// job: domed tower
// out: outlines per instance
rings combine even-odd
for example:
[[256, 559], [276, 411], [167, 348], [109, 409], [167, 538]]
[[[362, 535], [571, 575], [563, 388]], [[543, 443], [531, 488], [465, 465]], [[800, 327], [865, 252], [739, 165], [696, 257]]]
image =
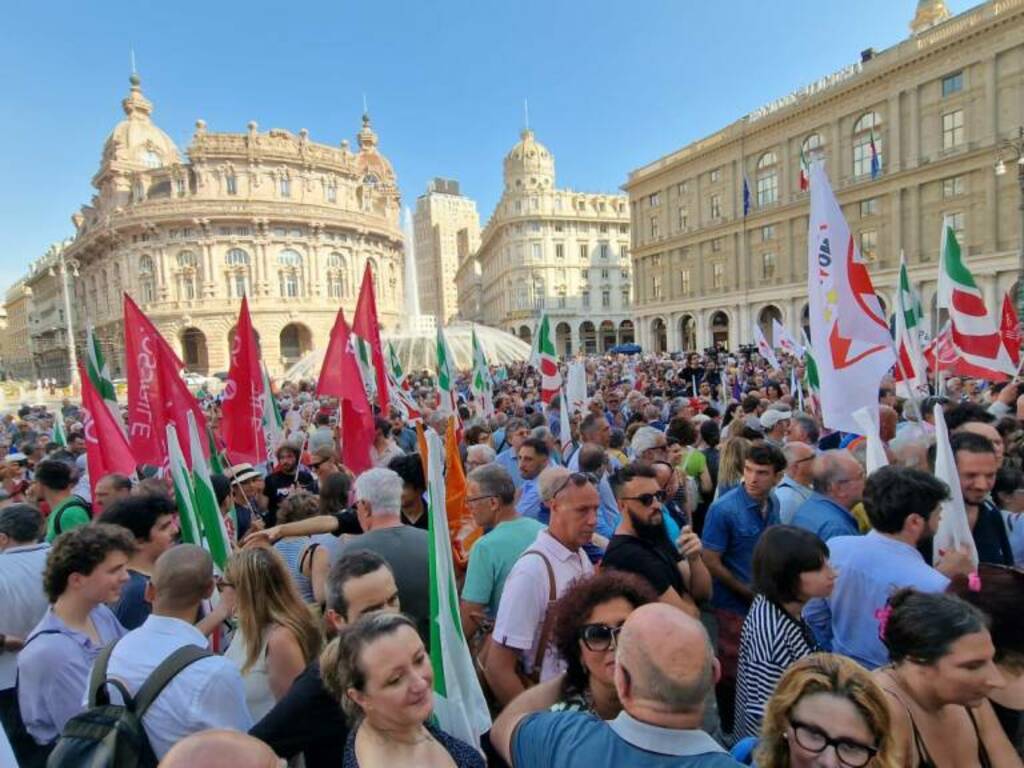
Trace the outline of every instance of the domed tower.
[[359, 172], [361, 185], [359, 195], [365, 211], [372, 208], [374, 196], [379, 196], [383, 204], [383, 213], [394, 225], [398, 226], [399, 197], [394, 170], [390, 163], [378, 150], [378, 136], [372, 128], [370, 116], [365, 112], [362, 117], [362, 127], [357, 136], [359, 150], [355, 157], [356, 166]]
[[533, 130], [524, 129], [520, 135], [520, 141], [511, 148], [504, 161], [504, 179], [506, 192], [527, 192], [553, 189], [555, 184], [555, 166], [553, 156], [545, 146], [536, 140]]
[[133, 173], [180, 163], [180, 156], [177, 148], [169, 136], [151, 121], [153, 105], [142, 93], [140, 77], [133, 73], [130, 78], [130, 93], [121, 103], [126, 117], [116, 125], [104, 143], [100, 169], [94, 177], [92, 184], [101, 192], [101, 198], [114, 198], [118, 192], [126, 193], [131, 191], [130, 177]]
[[910, 24], [912, 34], [917, 35], [949, 18], [951, 14], [944, 0], [918, 0], [916, 12], [914, 18]]

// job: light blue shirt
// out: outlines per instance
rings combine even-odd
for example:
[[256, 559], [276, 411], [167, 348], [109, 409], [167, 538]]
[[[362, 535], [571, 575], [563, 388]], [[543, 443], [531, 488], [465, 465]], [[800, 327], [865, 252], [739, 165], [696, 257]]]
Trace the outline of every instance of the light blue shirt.
[[[520, 490], [520, 495], [516, 506], [516, 510], [520, 516], [540, 521], [542, 500], [539, 491], [537, 478], [524, 480]], [[548, 520], [544, 520], [540, 522], [546, 524]]]
[[[191, 734], [208, 729], [226, 729], [246, 732], [254, 725], [246, 703], [243, 681], [238, 668], [226, 657], [212, 656], [194, 662], [173, 678], [158, 696], [143, 717], [143, 725], [158, 760], [177, 742]], [[108, 666], [108, 676], [118, 678], [133, 695], [159, 664], [180, 648], [191, 645], [207, 648], [207, 639], [192, 625], [179, 619], [152, 614], [141, 627], [128, 633], [114, 648]], [[121, 703], [120, 693], [112, 686], [108, 688], [112, 703]]]
[[778, 485], [774, 488], [773, 493], [778, 501], [780, 509], [780, 523], [790, 525], [797, 510], [813, 493], [812, 489], [797, 482], [786, 474]]
[[888, 653], [879, 637], [879, 623], [875, 613], [885, 606], [888, 598], [897, 589], [908, 587], [931, 593], [944, 591], [949, 583], [947, 577], [928, 565], [915, 547], [873, 530], [862, 536], [840, 536], [829, 540], [830, 562], [838, 574], [831, 597], [813, 600], [804, 608], [804, 616], [814, 631], [822, 647], [852, 658], [870, 670], [888, 662]]
[[792, 525], [802, 528], [816, 534], [821, 540], [827, 542], [831, 539], [838, 536], [852, 536], [859, 535], [860, 531], [856, 520], [849, 511], [828, 497], [815, 491], [808, 500], [799, 507], [791, 522]]
[[[46, 613], [48, 608], [48, 600], [43, 588], [43, 574], [50, 545], [44, 542], [8, 548], [0, 553], [0, 632], [25, 639]], [[16, 682], [17, 664], [17, 652], [0, 653], [0, 691], [13, 688]]]
[[610, 539], [621, 521], [621, 516], [616, 499], [607, 474], [601, 477], [598, 486], [599, 500], [598, 518], [596, 532], [601, 536]]
[[58, 737], [68, 720], [83, 710], [83, 701], [92, 664], [104, 646], [125, 635], [125, 631], [109, 608], [101, 603], [91, 611], [90, 618], [100, 638], [98, 645], [87, 635], [69, 627], [50, 608], [29, 635], [25, 647], [18, 655], [18, 702], [26, 729], [38, 744], [48, 744]]
[[525, 482], [520, 473], [515, 449], [509, 447], [497, 455], [495, 462], [509, 473], [516, 488], [520, 488]]

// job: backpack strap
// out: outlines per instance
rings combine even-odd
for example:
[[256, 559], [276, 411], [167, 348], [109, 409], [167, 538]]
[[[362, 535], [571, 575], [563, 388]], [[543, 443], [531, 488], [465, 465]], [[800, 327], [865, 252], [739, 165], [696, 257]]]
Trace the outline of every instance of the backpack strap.
[[58, 536], [63, 532], [62, 520], [65, 513], [72, 508], [77, 507], [86, 512], [87, 516], [91, 515], [90, 509], [86, 506], [86, 502], [75, 494], [70, 497], [73, 501], [60, 510], [55, 519], [54, 526], [55, 535]]
[[312, 576], [312, 567], [314, 555], [316, 551], [321, 545], [317, 542], [312, 542], [304, 549], [299, 559], [298, 568], [298, 572], [303, 575], [307, 561], [309, 562], [310, 568], [310, 579]]
[[532, 676], [538, 680], [544, 657], [553, 627], [553, 616], [552, 605], [557, 599], [557, 588], [555, 574], [550, 561], [546, 555], [537, 550], [527, 550], [520, 556], [535, 555], [543, 560], [547, 572], [549, 587], [548, 603], [542, 624], [531, 672]]
[[171, 680], [186, 667], [202, 659], [213, 655], [207, 649], [194, 645], [187, 645], [178, 649], [162, 662], [146, 679], [135, 695], [135, 714], [141, 718], [152, 703]]
[[118, 641], [116, 640], [103, 648], [95, 662], [90, 676], [87, 699], [89, 707], [109, 704], [109, 697], [104, 686], [107, 679], [107, 670], [110, 658], [114, 648]]

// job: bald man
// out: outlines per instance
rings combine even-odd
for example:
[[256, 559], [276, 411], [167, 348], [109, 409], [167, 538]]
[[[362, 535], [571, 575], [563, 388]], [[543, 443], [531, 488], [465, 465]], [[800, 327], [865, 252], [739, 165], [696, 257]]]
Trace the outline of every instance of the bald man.
[[[199, 611], [202, 601], [210, 597], [214, 589], [213, 564], [209, 554], [201, 547], [184, 544], [169, 549], [157, 559], [145, 596], [152, 605], [152, 613], [140, 627], [130, 632], [117, 642], [110, 657], [106, 676], [118, 678], [133, 696], [160, 664], [184, 648], [207, 650], [206, 637], [192, 623]], [[161, 758], [178, 742], [191, 734], [210, 729], [248, 730], [253, 723], [245, 701], [244, 685], [238, 667], [228, 659], [207, 652], [181, 669], [163, 689], [143, 716], [142, 722], [156, 757]], [[119, 693], [111, 689], [112, 703], [120, 703]]]
[[229, 730], [209, 730], [191, 735], [179, 742], [171, 749], [160, 763], [159, 768], [284, 768], [288, 761], [278, 758], [271, 748], [255, 737]]
[[547, 681], [518, 696], [499, 716], [491, 732], [492, 743], [509, 765], [536, 768], [590, 768], [599, 765], [693, 768], [731, 768], [739, 765], [701, 727], [704, 705], [720, 671], [703, 624], [673, 606], [657, 603], [640, 607], [628, 616], [616, 643], [615, 687], [624, 709], [614, 721], [605, 722], [581, 712], [545, 712], [560, 697], [562, 678]]
[[857, 535], [861, 532], [851, 511], [862, 499], [866, 476], [864, 469], [848, 450], [837, 449], [825, 452], [814, 460], [812, 472], [812, 485], [814, 492], [808, 500], [798, 508], [792, 520], [792, 525], [806, 529], [817, 535], [824, 542], [835, 536]]

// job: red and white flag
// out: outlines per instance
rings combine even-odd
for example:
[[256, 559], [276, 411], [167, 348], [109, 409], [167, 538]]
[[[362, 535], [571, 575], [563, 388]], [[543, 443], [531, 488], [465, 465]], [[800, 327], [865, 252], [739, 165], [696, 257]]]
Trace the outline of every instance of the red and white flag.
[[386, 417], [388, 413], [389, 394], [387, 385], [385, 360], [380, 335], [380, 328], [371, 269], [368, 261], [364, 272], [352, 326], [350, 331], [368, 344], [374, 374], [376, 394], [381, 413]]
[[95, 506], [95, 489], [97, 481], [110, 474], [115, 473], [133, 477], [137, 468], [137, 463], [122, 427], [94, 386], [85, 369], [80, 363], [80, 376], [82, 387], [82, 402], [85, 444], [90, 487]]
[[318, 395], [335, 397], [339, 401], [342, 462], [356, 475], [372, 467], [370, 451], [375, 436], [374, 417], [362, 380], [358, 361], [353, 348], [350, 331], [345, 319], [343, 309], [339, 309], [324, 358], [316, 391]]
[[812, 347], [820, 383], [820, 399], [824, 426], [857, 434], [861, 428], [852, 414], [860, 408], [878, 409], [878, 385], [895, 363], [892, 339], [868, 272], [833, 192], [822, 162], [818, 161], [811, 166], [810, 185], [811, 201], [808, 240], [808, 286]]
[[929, 370], [936, 374], [942, 371], [953, 373], [958, 361], [957, 351], [952, 339], [951, 325], [948, 321], [936, 336], [930, 340], [923, 350], [923, 355], [927, 363]]
[[1000, 334], [1003, 344], [1015, 368], [1020, 365], [1021, 349], [1021, 335], [1019, 319], [1010, 295], [1009, 293], [1004, 295], [1001, 315]]
[[541, 380], [541, 399], [544, 404], [548, 404], [559, 391], [562, 385], [562, 378], [559, 368], [557, 354], [549, 316], [544, 312], [537, 329], [537, 350]]
[[753, 336], [759, 355], [775, 370], [781, 370], [782, 367], [777, 358], [772, 347], [767, 341], [759, 324], [755, 322], [753, 326]]
[[232, 464], [244, 463], [259, 464], [266, 459], [266, 441], [263, 425], [263, 380], [257, 343], [247, 303], [247, 298], [243, 297], [235, 334], [230, 352], [230, 368], [222, 399], [222, 432], [226, 445], [226, 452]]

